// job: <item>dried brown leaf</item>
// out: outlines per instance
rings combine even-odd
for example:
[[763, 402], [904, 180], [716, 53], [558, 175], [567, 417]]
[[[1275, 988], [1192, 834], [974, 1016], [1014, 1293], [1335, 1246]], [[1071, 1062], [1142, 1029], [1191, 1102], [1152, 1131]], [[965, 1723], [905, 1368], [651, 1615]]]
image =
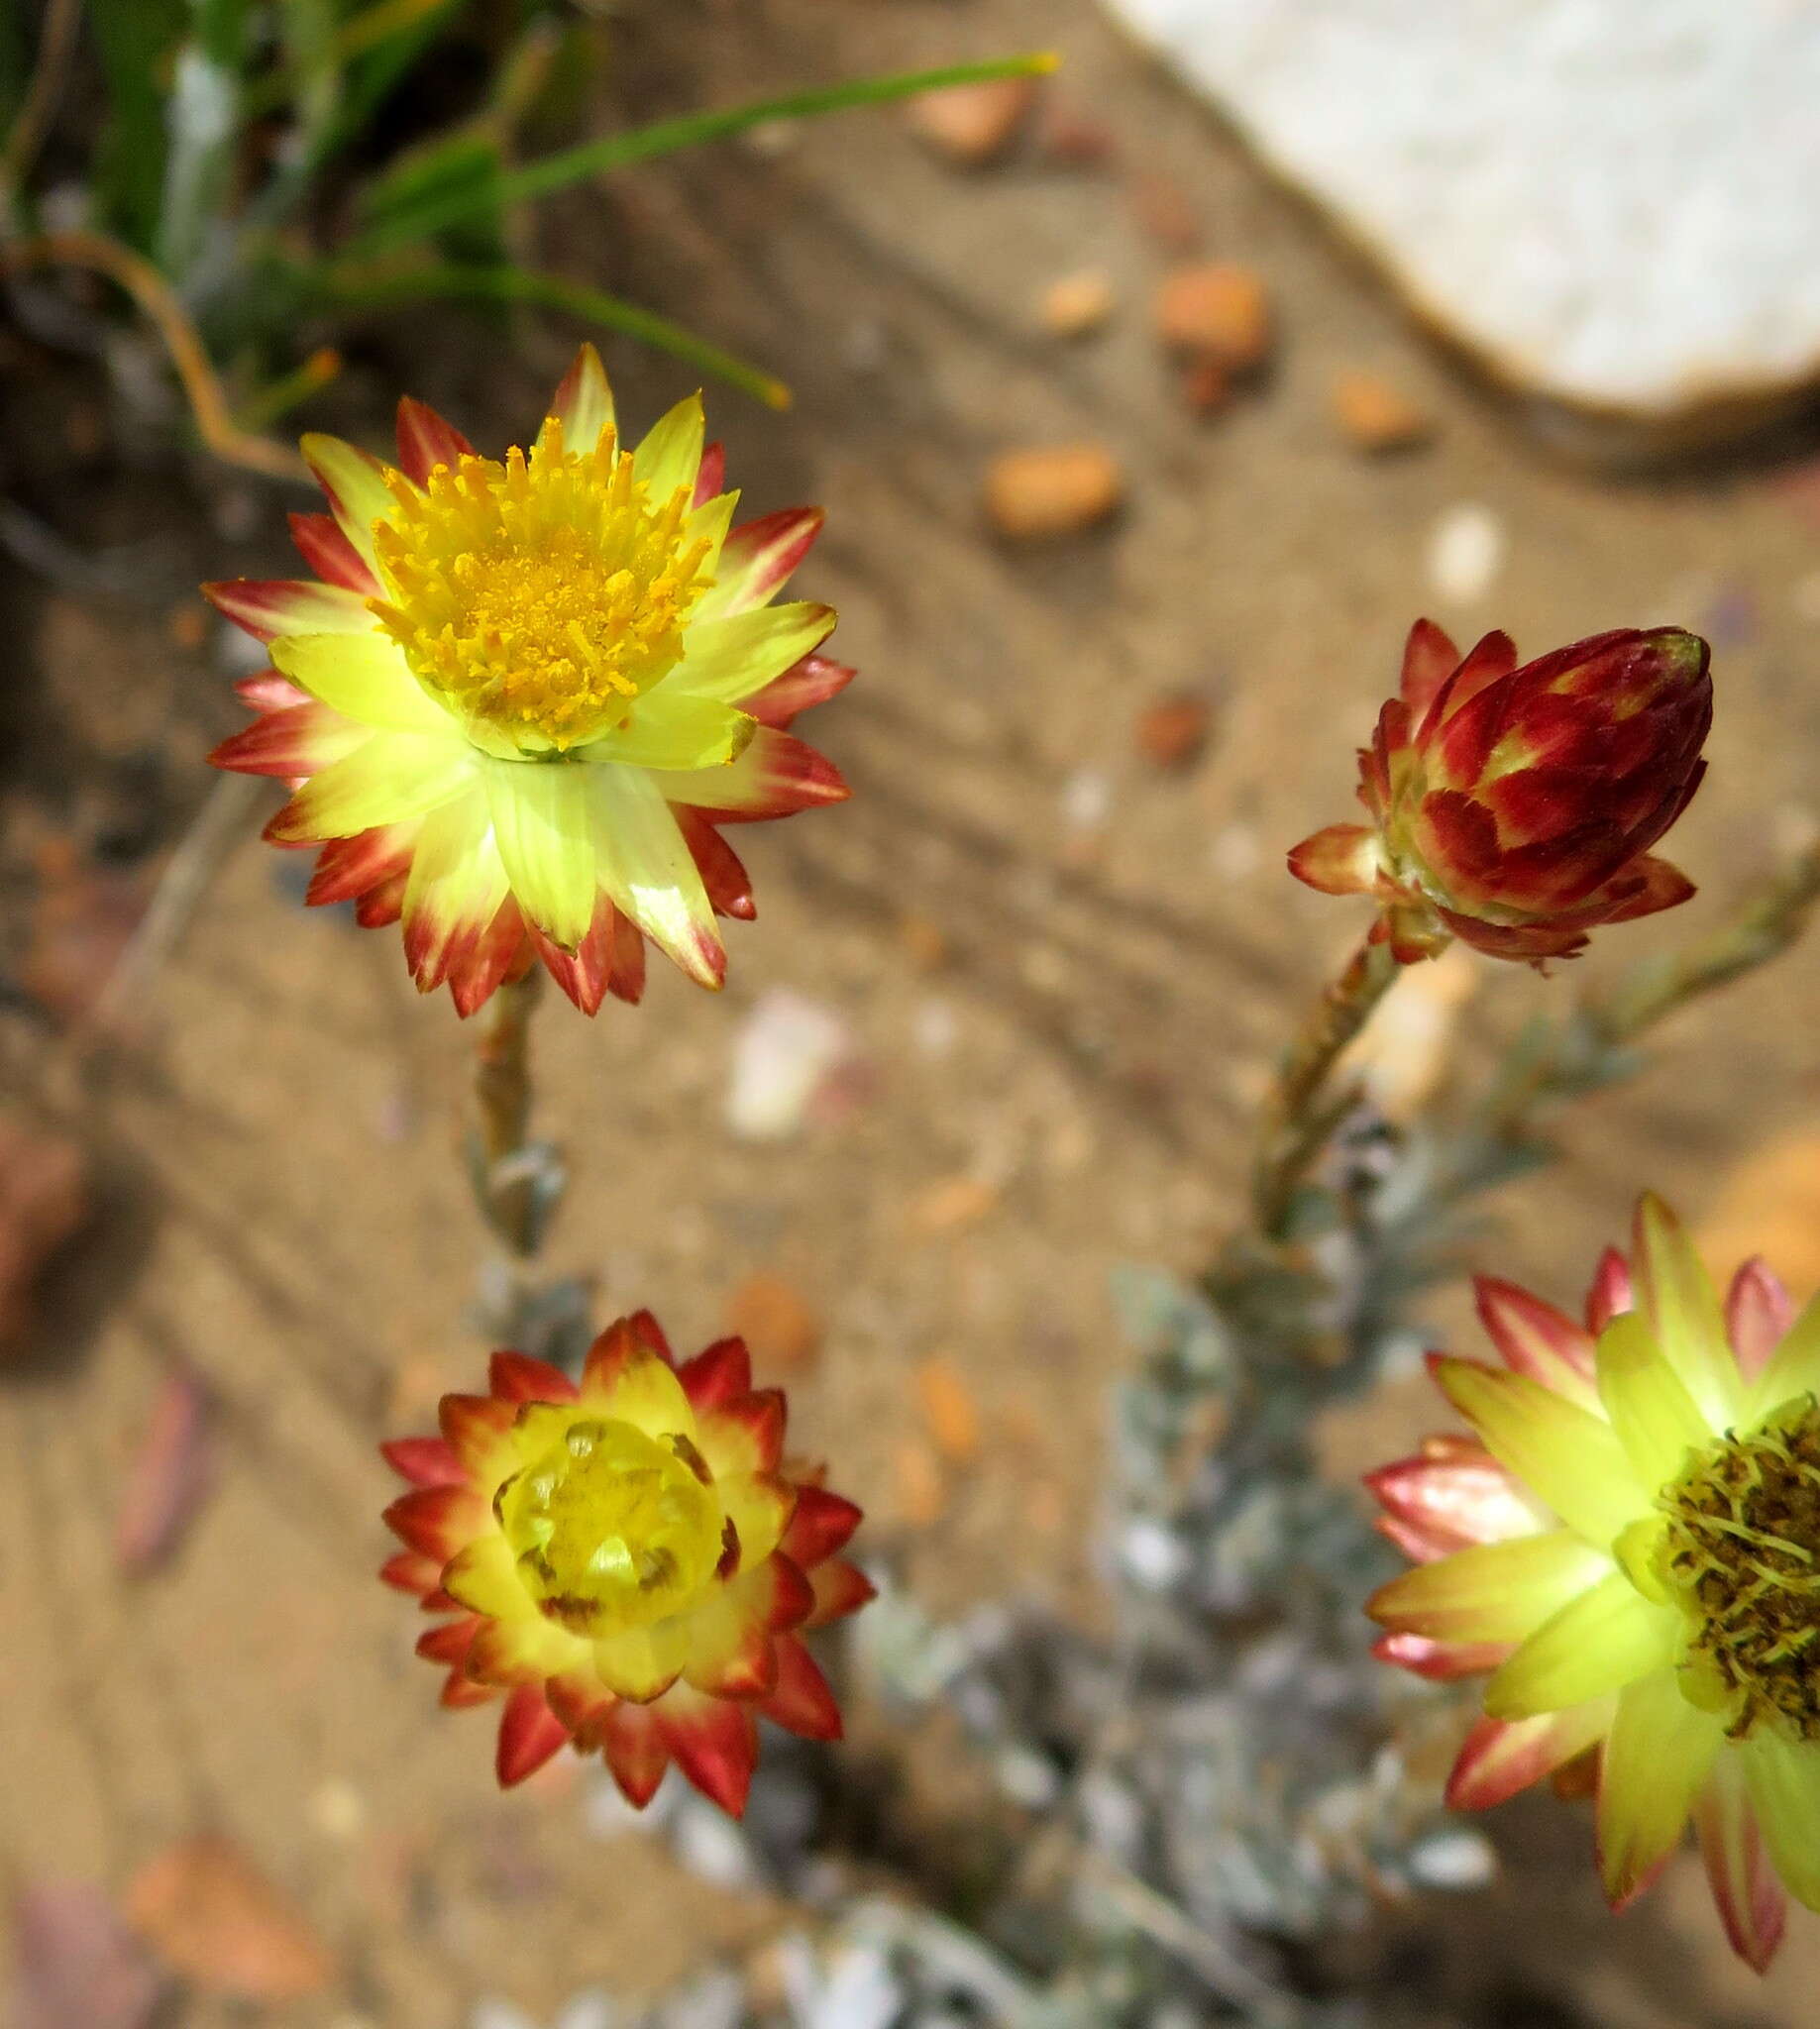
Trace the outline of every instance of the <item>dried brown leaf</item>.
[[216, 1835], [200, 1835], [177, 1842], [145, 1865], [132, 1881], [126, 1898], [127, 1918], [170, 1970], [207, 1991], [267, 2003], [296, 2000], [322, 1990], [333, 1976], [334, 1965], [312, 1928], [262, 1872], [229, 1841]]
[[148, 2029], [158, 2004], [161, 1982], [158, 1971], [138, 1940], [130, 1933], [109, 1897], [96, 1885], [79, 1881], [30, 1885], [16, 1897], [13, 1912], [14, 1953], [14, 2005], [8, 2016], [18, 2029]]
[[206, 1391], [195, 1375], [179, 1363], [166, 1374], [128, 1471], [116, 1526], [116, 1555], [124, 1571], [137, 1575], [158, 1566], [172, 1552], [211, 1489], [213, 1457], [210, 1437], [210, 1405]]

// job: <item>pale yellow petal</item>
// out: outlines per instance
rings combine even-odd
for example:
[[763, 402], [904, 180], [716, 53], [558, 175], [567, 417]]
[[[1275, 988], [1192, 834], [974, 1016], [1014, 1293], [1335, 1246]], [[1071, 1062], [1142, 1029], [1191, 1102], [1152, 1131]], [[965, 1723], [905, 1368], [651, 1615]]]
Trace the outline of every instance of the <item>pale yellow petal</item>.
[[479, 759], [459, 736], [377, 731], [353, 752], [333, 762], [303, 785], [270, 828], [269, 836], [282, 840], [343, 837], [426, 814], [471, 788]]
[[675, 688], [691, 694], [735, 703], [754, 694], [821, 645], [837, 622], [833, 608], [816, 602], [798, 601], [696, 623], [689, 631], [684, 662], [666, 678], [663, 689]]
[[467, 1546], [448, 1566], [443, 1579], [444, 1590], [472, 1611], [504, 1621], [538, 1617], [537, 1605], [518, 1577], [512, 1550], [496, 1530]]
[[508, 762], [487, 757], [481, 760], [497, 848], [515, 896], [524, 912], [556, 944], [572, 950], [587, 934], [593, 916], [597, 890], [594, 837], [589, 811], [588, 783], [593, 771], [572, 762]]
[[1679, 1475], [1690, 1451], [1704, 1451], [1712, 1445], [1713, 1434], [1673, 1368], [1668, 1363], [1645, 1317], [1632, 1311], [1613, 1318], [1599, 1337], [1596, 1357], [1598, 1390], [1608, 1416], [1639, 1478], [1647, 1485], [1663, 1486]]
[[1633, 1270], [1639, 1307], [1650, 1323], [1659, 1343], [1711, 1430], [1719, 1433], [1735, 1425], [1743, 1403], [1744, 1386], [1726, 1330], [1720, 1296], [1692, 1241], [1672, 1212], [1655, 1194], [1646, 1194], [1638, 1206]]
[[660, 787], [664, 777], [613, 763], [583, 769], [593, 788], [592, 806], [599, 878], [617, 907], [698, 982], [711, 988], [721, 985], [726, 960], [701, 877]]
[[590, 742], [578, 757], [588, 763], [611, 762], [672, 772], [729, 765], [747, 748], [757, 730], [757, 721], [716, 698], [682, 694], [668, 679], [638, 701], [627, 726]]
[[1567, 1525], [1599, 1548], [1608, 1548], [1631, 1522], [1650, 1508], [1656, 1489], [1639, 1481], [1613, 1429], [1600, 1418], [1569, 1403], [1528, 1377], [1455, 1359], [1436, 1361], [1436, 1380], [1454, 1406], [1471, 1422], [1494, 1456]]
[[1440, 1640], [1468, 1643], [1510, 1643], [1524, 1640], [1581, 1592], [1598, 1585], [1611, 1571], [1610, 1558], [1567, 1530], [1557, 1530], [1469, 1548], [1405, 1572], [1381, 1588], [1368, 1602], [1367, 1611], [1383, 1625]]
[[1820, 1395], [1820, 1295], [1806, 1305], [1751, 1388], [1741, 1427], [1747, 1431], [1761, 1422], [1764, 1417], [1799, 1395]]
[[601, 1416], [633, 1425], [658, 1443], [680, 1435], [695, 1443], [697, 1427], [694, 1411], [674, 1370], [656, 1353], [639, 1346], [590, 1401], [590, 1408]]
[[[548, 413], [561, 423], [565, 450], [585, 456], [592, 452], [603, 430], [614, 426], [614, 405], [610, 386], [596, 348], [590, 343], [584, 344], [552, 398]], [[546, 447], [550, 435], [547, 425], [539, 431], [538, 448]]]
[[653, 505], [661, 505], [680, 488], [695, 489], [705, 437], [705, 417], [699, 393], [683, 399], [656, 424], [633, 453], [634, 476], [647, 487]]
[[1653, 1670], [1622, 1688], [1602, 1760], [1597, 1811], [1599, 1865], [1606, 1895], [1619, 1906], [1645, 1884], [1659, 1862], [1679, 1843], [1691, 1810], [1725, 1738], [1723, 1720], [1692, 1705], [1681, 1694], [1673, 1667]]
[[324, 487], [337, 523], [371, 570], [378, 568], [373, 533], [375, 522], [391, 517], [397, 506], [383, 477], [384, 469], [371, 455], [340, 439], [319, 433], [307, 433], [299, 440], [305, 461]]
[[1741, 1747], [1749, 1792], [1775, 1870], [1791, 1894], [1809, 1908], [1820, 1910], [1820, 1745], [1786, 1739], [1768, 1725], [1761, 1725]]
[[1492, 1717], [1513, 1719], [1560, 1709], [1629, 1685], [1650, 1671], [1673, 1662], [1682, 1619], [1674, 1608], [1646, 1601], [1623, 1573], [1615, 1572], [1570, 1601], [1533, 1634], [1494, 1673], [1485, 1689], [1484, 1708]]
[[282, 636], [271, 641], [268, 649], [274, 667], [325, 704], [364, 724], [400, 731], [457, 736], [460, 730], [452, 716], [428, 694], [412, 673], [399, 647], [375, 628], [372, 634], [326, 633]]

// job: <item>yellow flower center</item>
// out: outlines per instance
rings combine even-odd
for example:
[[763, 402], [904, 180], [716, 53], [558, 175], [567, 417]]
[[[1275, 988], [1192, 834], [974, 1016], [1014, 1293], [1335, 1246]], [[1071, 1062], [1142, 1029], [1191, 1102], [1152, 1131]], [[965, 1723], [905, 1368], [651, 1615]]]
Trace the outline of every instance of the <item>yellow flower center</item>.
[[705, 1465], [690, 1441], [678, 1434], [661, 1442], [627, 1422], [583, 1415], [551, 1405], [530, 1405], [520, 1419], [520, 1444], [532, 1451], [530, 1462], [498, 1488], [493, 1509], [513, 1552], [520, 1578], [544, 1614], [576, 1634], [595, 1638], [654, 1623], [684, 1608], [710, 1580], [722, 1555], [725, 1524]]
[[1743, 1739], [1762, 1721], [1772, 1717], [1803, 1740], [1820, 1739], [1820, 1409], [1810, 1397], [1788, 1406], [1746, 1439], [1732, 1437], [1694, 1463], [1661, 1496], [1668, 1521], [1659, 1563], [1688, 1618], [1686, 1686], [1699, 1703], [1728, 1714], [1731, 1736]]
[[495, 752], [563, 753], [625, 724], [633, 701], [678, 663], [690, 610], [711, 579], [703, 570], [710, 543], [688, 535], [692, 489], [681, 486], [664, 502], [654, 502], [609, 429], [588, 456], [564, 451], [560, 422], [552, 418], [531, 457], [514, 446], [502, 462], [468, 456], [433, 471], [422, 490], [394, 472], [386, 477], [397, 510], [375, 524], [374, 539], [390, 596], [369, 602], [423, 684], [448, 701]]

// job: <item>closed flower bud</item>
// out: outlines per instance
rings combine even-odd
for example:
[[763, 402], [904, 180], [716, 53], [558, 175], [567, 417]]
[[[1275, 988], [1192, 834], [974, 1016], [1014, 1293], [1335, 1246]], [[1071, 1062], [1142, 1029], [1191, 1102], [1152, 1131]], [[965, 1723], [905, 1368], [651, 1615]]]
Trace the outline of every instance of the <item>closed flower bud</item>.
[[1384, 704], [1372, 747], [1360, 753], [1360, 797], [1373, 822], [1327, 827], [1295, 848], [1288, 861], [1295, 876], [1326, 893], [1372, 893], [1385, 910], [1374, 932], [1404, 963], [1436, 954], [1454, 935], [1492, 955], [1535, 962], [1576, 954], [1595, 925], [1637, 918], [1688, 900], [1693, 887], [1675, 867], [1649, 852], [1684, 807], [1705, 772], [1701, 751], [1712, 716], [1707, 643], [1681, 629], [1615, 630], [1566, 646], [1520, 668], [1509, 636], [1490, 633], [1465, 658], [1433, 622], [1418, 621], [1408, 638], [1399, 696]]

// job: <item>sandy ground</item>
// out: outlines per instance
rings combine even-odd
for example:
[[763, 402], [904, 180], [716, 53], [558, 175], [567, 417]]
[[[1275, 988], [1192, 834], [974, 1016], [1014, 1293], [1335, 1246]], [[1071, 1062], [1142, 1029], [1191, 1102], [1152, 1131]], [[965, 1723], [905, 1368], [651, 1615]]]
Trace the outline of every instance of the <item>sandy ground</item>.
[[[644, 107], [1028, 45], [1066, 52], [1058, 100], [1110, 131], [1110, 162], [954, 171], [884, 115], [651, 169], [554, 208], [550, 251], [781, 370], [800, 396], [788, 418], [710, 396], [753, 509], [820, 498], [831, 530], [802, 583], [842, 609], [838, 648], [866, 677], [813, 727], [854, 783], [853, 803], [750, 837], [762, 920], [733, 930], [730, 986], [715, 999], [659, 970], [644, 1010], [539, 1021], [540, 1117], [576, 1169], [550, 1262], [597, 1278], [601, 1310], [652, 1303], [684, 1344], [718, 1332], [732, 1288], [757, 1269], [787, 1277], [826, 1321], [821, 1359], [791, 1377], [799, 1433], [871, 1500], [867, 1542], [941, 1611], [1015, 1587], [1094, 1611], [1089, 1555], [1106, 1386], [1125, 1357], [1105, 1299], [1108, 1269], [1130, 1258], [1195, 1268], [1234, 1211], [1247, 1108], [1289, 1014], [1361, 923], [1281, 873], [1282, 847], [1349, 810], [1351, 759], [1419, 610], [1465, 632], [1500, 623], [1538, 649], [1610, 624], [1683, 620], [1720, 638], [1712, 778], [1674, 842], [1704, 893], [1677, 920], [1613, 934], [1586, 972], [1711, 920], [1806, 820], [1816, 760], [1814, 540], [1770, 461], [1621, 483], [1562, 465], [1415, 333], [1367, 273], [1081, 0], [778, 0], [633, 11], [624, 90]], [[106, 1180], [107, 1218], [51, 1290], [37, 1350], [0, 1395], [0, 1700], [10, 1740], [0, 1837], [14, 1878], [78, 1872], [119, 1884], [154, 1851], [198, 1826], [228, 1830], [310, 1914], [341, 1968], [333, 1992], [277, 2012], [298, 2029], [450, 2029], [479, 1992], [508, 1993], [536, 2017], [590, 1979], [635, 1992], [765, 1932], [775, 1912], [690, 1885], [643, 1844], [591, 1836], [573, 1774], [495, 1797], [484, 1717], [437, 1713], [408, 1609], [371, 1581], [389, 1485], [372, 1445], [480, 1371], [458, 1314], [478, 1249], [453, 1147], [467, 1041], [447, 1004], [415, 1001], [394, 941], [296, 908], [249, 824], [122, 1052], [70, 1099], [23, 1018], [6, 1017], [8, 1083], [79, 1123]], [[1393, 1969], [1444, 1957], [1460, 2021], [1541, 2024], [1569, 1996], [1602, 2025], [1795, 2024], [1820, 1962], [1816, 1922], [1762, 1984], [1725, 1962], [1691, 1863], [1617, 1930], [1596, 1908], [1585, 1824], [1514, 1810], [1507, 1836], [1533, 1863], [1456, 1912], [1435, 1907], [1360, 1952]], [[1508, 1193], [1482, 1261], [1567, 1300], [1645, 1181], [1703, 1217], [1728, 1171], [1815, 1108], [1820, 1056], [1809, 1021], [1819, 948], [1677, 1024], [1658, 1069], [1567, 1121], [1560, 1168]], [[52, 729], [71, 723], [103, 754], [161, 744], [179, 815], [203, 794], [201, 754], [236, 718], [205, 653], [175, 648], [160, 612], [46, 592], [11, 574], [3, 593], [31, 648], [7, 792], [52, 804], [76, 778]], [[1186, 418], [1146, 312], [1167, 256], [1135, 219], [1134, 171], [1179, 185], [1208, 253], [1256, 264], [1275, 292], [1283, 338], [1267, 377], [1214, 421]], [[170, 1570], [135, 1586], [115, 1574], [110, 1540], [117, 1478], [169, 1359], [193, 1362], [223, 1405], [221, 1482]], [[761, 993], [810, 994], [850, 1022], [868, 1070], [854, 1104], [782, 1149], [738, 1141], [722, 1120], [733, 1042]], [[1129, 505], [1112, 529], [1036, 552], [1008, 551], [983, 530], [980, 474], [999, 448], [1100, 439], [1129, 474]], [[528, 425], [573, 337], [537, 332], [501, 362], [496, 334], [460, 325], [412, 380], [489, 446]], [[1338, 438], [1328, 409], [1335, 372], [1382, 370], [1437, 418], [1431, 450], [1371, 463]], [[1508, 563], [1481, 603], [1437, 608], [1424, 559], [1439, 514], [1481, 501], [1508, 533]], [[915, 1363], [940, 1353], [969, 1377], [986, 1437], [972, 1467], [937, 1463], [906, 1391]], [[1164, 776], [1133, 748], [1140, 707], [1184, 689], [1214, 703], [1205, 759]], [[1120, 307], [1105, 336], [1063, 347], [1036, 323], [1040, 288], [1083, 266], [1111, 275]], [[247, 540], [186, 536], [197, 572], [280, 569], [275, 498]], [[1337, 1457], [1379, 1455], [1426, 1413], [1413, 1385], [1335, 1438]], [[616, 347], [622, 408], [651, 415], [694, 378]], [[375, 362], [350, 376], [340, 425], [377, 445], [395, 378]], [[1484, 984], [1487, 1031], [1569, 988], [1510, 972]], [[172, 519], [141, 486], [109, 526], [121, 536]], [[241, 2018], [200, 2000], [181, 2019], [203, 2029]]]

